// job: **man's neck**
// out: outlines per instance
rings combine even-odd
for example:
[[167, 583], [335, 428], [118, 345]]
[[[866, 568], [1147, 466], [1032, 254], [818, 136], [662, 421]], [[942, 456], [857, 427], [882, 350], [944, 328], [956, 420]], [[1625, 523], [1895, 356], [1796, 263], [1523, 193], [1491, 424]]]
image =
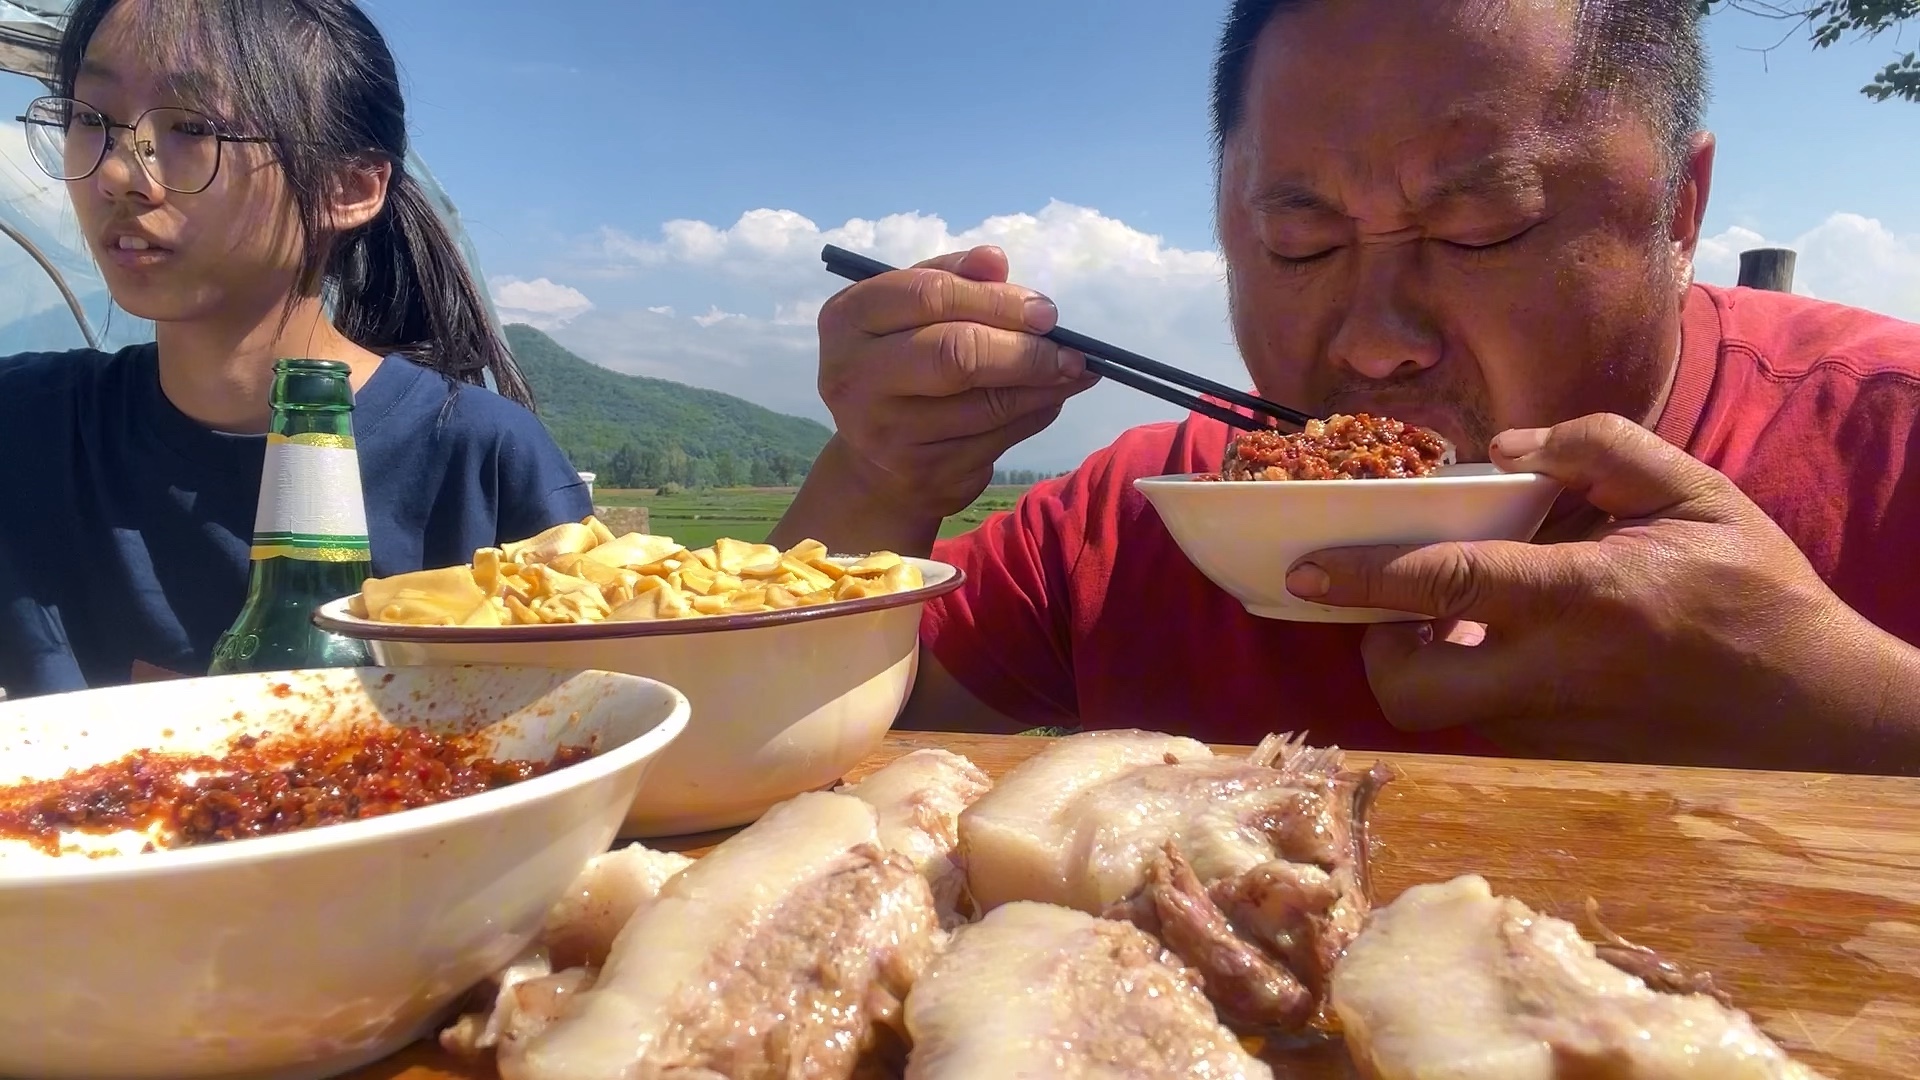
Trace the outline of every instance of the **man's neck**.
[[1676, 328], [1671, 343], [1671, 349], [1664, 379], [1652, 404], [1641, 424], [1649, 430], [1656, 430], [1664, 414], [1680, 371], [1682, 351], [1684, 347], [1684, 307], [1683, 316]]
[[185, 415], [210, 429], [242, 435], [266, 432], [271, 417], [270, 394], [275, 360], [287, 357], [339, 360], [351, 366], [350, 384], [357, 392], [381, 363], [381, 357], [346, 339], [326, 318], [318, 298], [301, 301], [285, 319], [277, 307], [256, 320], [240, 322], [161, 323], [156, 327], [161, 388], [171, 403]]

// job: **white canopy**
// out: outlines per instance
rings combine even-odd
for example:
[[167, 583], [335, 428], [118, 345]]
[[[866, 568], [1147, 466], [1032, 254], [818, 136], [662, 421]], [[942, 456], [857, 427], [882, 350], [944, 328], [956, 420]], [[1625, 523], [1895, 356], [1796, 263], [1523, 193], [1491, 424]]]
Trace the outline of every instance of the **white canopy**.
[[[29, 158], [23, 129], [13, 118], [50, 83], [54, 56], [71, 0], [0, 0], [0, 137], [0, 355], [88, 346], [111, 349], [152, 338], [151, 324], [114, 308], [61, 185], [47, 177]], [[419, 156], [410, 154], [405, 167], [426, 189], [486, 293], [476, 255], [461, 225], [458, 211]], [[498, 316], [489, 305], [489, 317], [498, 327]]]
[[52, 52], [59, 36], [58, 12], [66, 8], [66, 4], [50, 5], [29, 0], [0, 0], [0, 68], [44, 80], [51, 74]]

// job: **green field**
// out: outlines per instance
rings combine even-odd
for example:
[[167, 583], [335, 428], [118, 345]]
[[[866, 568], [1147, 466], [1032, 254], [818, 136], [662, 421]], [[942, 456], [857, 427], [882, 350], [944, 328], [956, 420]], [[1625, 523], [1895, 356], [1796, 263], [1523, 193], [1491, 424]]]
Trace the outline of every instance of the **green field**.
[[[689, 491], [673, 495], [659, 495], [649, 490], [595, 488], [594, 501], [601, 506], [643, 506], [649, 509], [649, 529], [653, 534], [670, 536], [690, 548], [706, 547], [721, 536], [751, 542], [763, 542], [793, 499], [794, 488], [742, 488]], [[997, 486], [988, 488], [969, 508], [943, 522], [941, 536], [952, 536], [972, 530], [993, 513], [1010, 509], [1025, 487]]]

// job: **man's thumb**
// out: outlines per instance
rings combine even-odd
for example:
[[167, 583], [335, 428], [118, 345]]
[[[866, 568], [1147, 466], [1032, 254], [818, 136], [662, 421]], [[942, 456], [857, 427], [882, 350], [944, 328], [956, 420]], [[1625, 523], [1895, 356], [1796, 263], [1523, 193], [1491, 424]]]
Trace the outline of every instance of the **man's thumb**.
[[1504, 470], [1535, 472], [1550, 476], [1606, 514], [1625, 519], [1660, 517], [1721, 522], [1738, 513], [1739, 493], [1729, 479], [1642, 426], [1615, 414], [1592, 414], [1548, 428], [1509, 430], [1496, 437], [1492, 445], [1492, 460]]

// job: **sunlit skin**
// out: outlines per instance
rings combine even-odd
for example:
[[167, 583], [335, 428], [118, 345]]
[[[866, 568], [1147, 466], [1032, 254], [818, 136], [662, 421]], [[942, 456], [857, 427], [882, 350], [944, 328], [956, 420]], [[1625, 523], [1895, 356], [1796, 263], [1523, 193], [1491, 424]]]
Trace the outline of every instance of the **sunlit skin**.
[[[217, 175], [206, 190], [189, 195], [169, 190], [154, 181], [133, 156], [130, 132], [117, 130], [114, 147], [92, 176], [67, 184], [78, 220], [117, 304], [133, 315], [155, 321], [163, 390], [188, 416], [224, 431], [263, 431], [268, 414], [267, 390], [276, 356], [295, 355], [347, 361], [358, 389], [379, 365], [381, 357], [346, 340], [325, 320], [316, 284], [298, 281], [303, 242], [293, 201], [269, 146], [251, 143], [224, 143]], [[175, 106], [221, 115], [216, 82], [192, 70], [154, 71], [156, 52], [144, 39], [136, 3], [116, 7], [92, 38], [72, 94], [118, 123], [131, 123], [149, 108]], [[391, 166], [381, 164], [341, 170], [339, 195], [330, 208], [337, 229], [349, 229], [373, 219], [384, 203]], [[121, 234], [141, 236], [154, 250], [134, 253], [118, 250]]]
[[1250, 68], [1242, 122], [1224, 145], [1217, 206], [1236, 342], [1262, 395], [1319, 413], [1371, 411], [1435, 428], [1455, 442], [1463, 460], [1487, 460], [1490, 439], [1502, 429], [1539, 427], [1599, 410], [1654, 421], [1675, 369], [1681, 309], [1711, 172], [1712, 140], [1698, 138], [1670, 215], [1663, 206], [1668, 171], [1654, 127], [1625, 103], [1563, 107], [1574, 34], [1570, 5], [1547, 0], [1465, 6], [1439, 0], [1323, 0], [1277, 17], [1259, 39]]

